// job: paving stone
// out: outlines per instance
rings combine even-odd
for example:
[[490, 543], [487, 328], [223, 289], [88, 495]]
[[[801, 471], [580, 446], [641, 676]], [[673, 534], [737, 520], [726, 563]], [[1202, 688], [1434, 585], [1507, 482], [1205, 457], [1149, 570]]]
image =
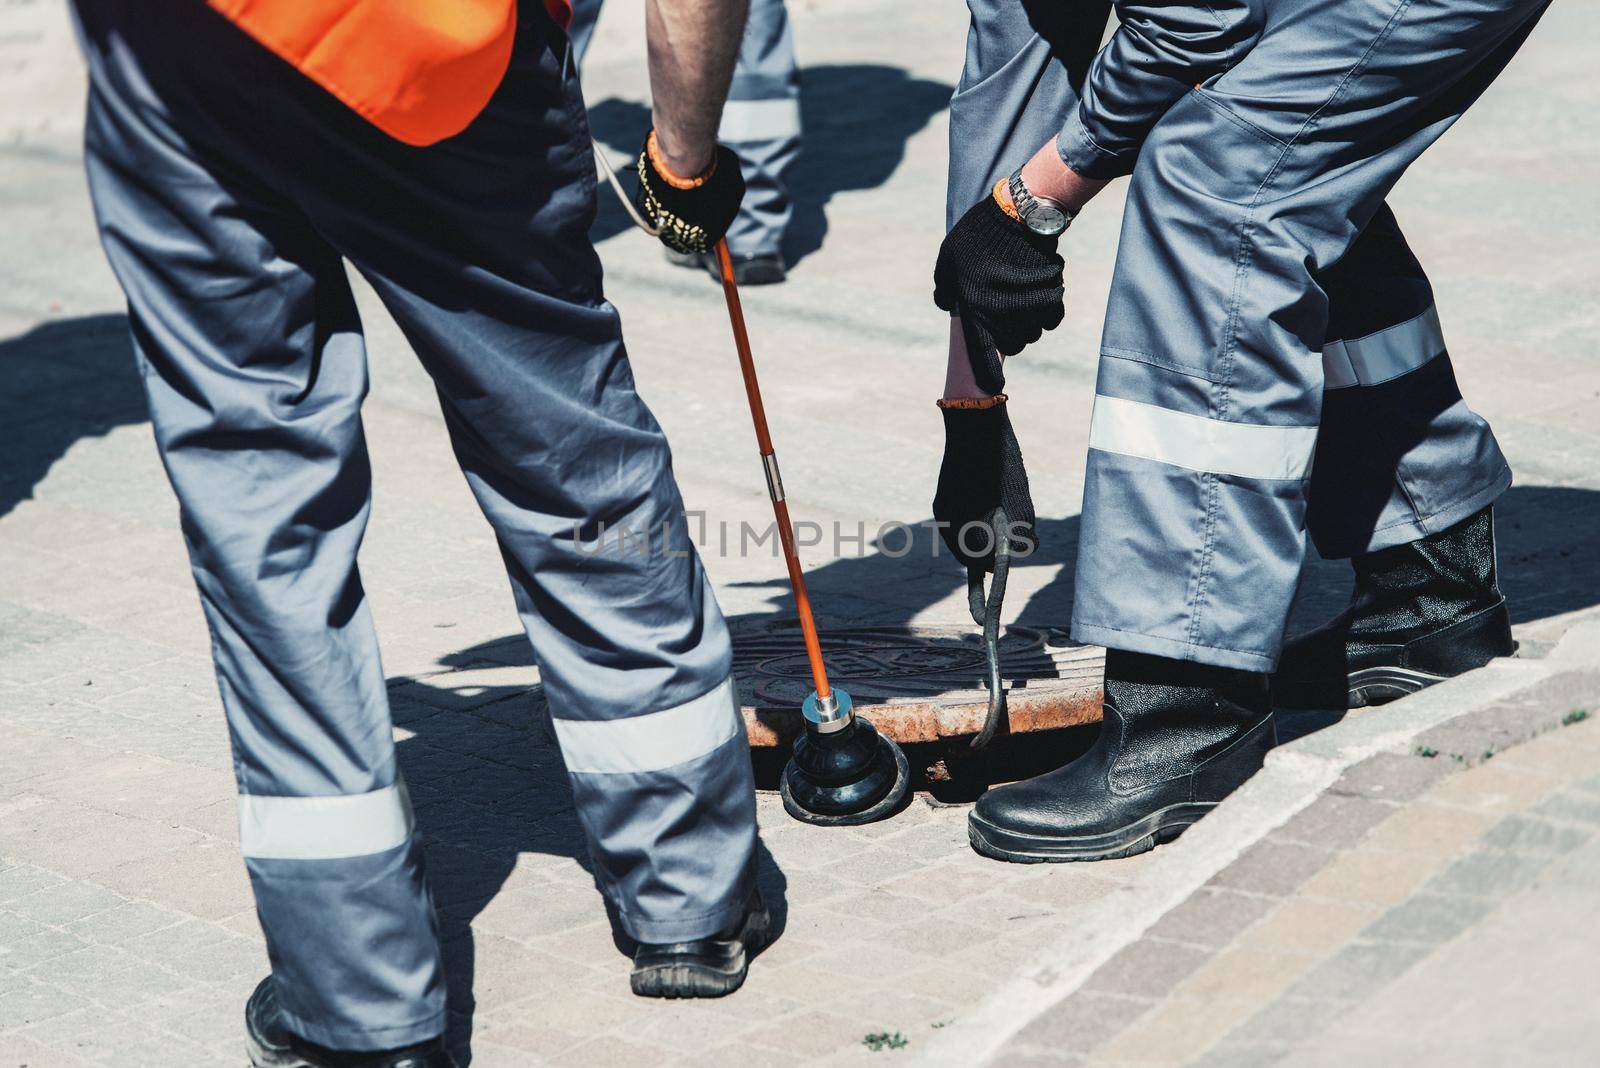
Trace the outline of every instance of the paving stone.
[[1482, 848], [1524, 853], [1543, 854], [1565, 853], [1588, 841], [1590, 834], [1584, 830], [1555, 825], [1545, 820], [1523, 815], [1512, 815], [1502, 820], [1487, 832], [1481, 840]]
[[1433, 946], [1449, 940], [1481, 920], [1493, 906], [1489, 901], [1428, 893], [1419, 893], [1398, 904], [1361, 932], [1361, 937], [1367, 940], [1405, 942]]
[[1299, 996], [1283, 996], [1270, 1001], [1227, 1035], [1214, 1052], [1241, 1050], [1245, 1051], [1252, 1047], [1273, 1050], [1281, 1057], [1288, 1047], [1296, 1045], [1314, 1045], [1319, 1035], [1350, 1008], [1350, 1003], [1346, 1001]]
[[1342, 849], [1356, 844], [1373, 828], [1399, 811], [1393, 802], [1371, 800], [1364, 796], [1345, 793], [1329, 793], [1318, 799], [1291, 819], [1273, 835], [1280, 839], [1300, 842], [1323, 849]]
[[1473, 770], [1473, 776], [1460, 775], [1445, 782], [1431, 793], [1430, 800], [1439, 804], [1458, 806], [1470, 810], [1494, 813], [1505, 813], [1520, 810], [1542, 799], [1551, 792], [1556, 783], [1552, 777], [1515, 767], [1503, 760], [1495, 760]]
[[1528, 815], [1564, 822], [1600, 826], [1600, 799], [1577, 791], [1572, 790], [1549, 797], [1528, 810]]
[[1332, 1000], [1352, 1001], [1367, 996], [1397, 978], [1424, 957], [1429, 950], [1425, 947], [1389, 942], [1355, 942], [1343, 948], [1326, 961], [1316, 967], [1287, 991], [1290, 997], [1325, 1001]]
[[1288, 1045], [1269, 1045], [1234, 1043], [1226, 1043], [1213, 1048], [1192, 1061], [1187, 1062], [1187, 1068], [1270, 1068], [1283, 1063], [1292, 1048]]
[[1330, 898], [1337, 901], [1386, 907], [1403, 899], [1441, 868], [1442, 860], [1434, 855], [1381, 850], [1374, 848], [1360, 848], [1344, 854], [1305, 883], [1301, 892], [1310, 897]]
[[1425, 758], [1414, 754], [1402, 755], [1385, 753], [1371, 757], [1344, 772], [1332, 789], [1334, 793], [1396, 803], [1409, 801], [1419, 797], [1459, 770], [1451, 762]]
[[1370, 850], [1447, 857], [1456, 856], [1468, 850], [1484, 832], [1496, 822], [1498, 817], [1493, 813], [1475, 811], [1433, 803], [1425, 799], [1405, 806], [1382, 824], [1364, 844]]
[[73, 1012], [87, 1005], [84, 1000], [54, 986], [45, 984], [19, 975], [18, 980], [0, 988], [0, 1029], [9, 1030], [25, 1028], [51, 1018]]
[[1239, 1021], [1248, 1010], [1248, 1003], [1225, 1004], [1209, 999], [1185, 998], [1167, 1000], [1093, 1052], [1095, 1062], [1175, 1066], [1188, 1063], [1197, 1050], [1204, 1049], [1219, 1039]]
[[6, 936], [0, 932], [4, 940], [0, 944], [0, 967], [22, 970], [31, 968], [38, 964], [55, 960], [81, 949], [85, 944], [82, 940], [66, 932], [25, 921], [32, 929], [31, 933]]
[[1152, 999], [1128, 997], [1085, 990], [1080, 990], [1029, 1023], [1017, 1033], [1014, 1042], [1023, 1047], [1031, 1045], [1050, 1050], [1092, 1050], [1121, 1031], [1157, 1003]]
[[1201, 946], [1214, 947], [1225, 945], [1269, 912], [1275, 904], [1272, 898], [1222, 889], [1203, 888], [1161, 919], [1148, 931], [1149, 937]]
[[1291, 893], [1333, 860], [1334, 853], [1270, 835], [1254, 845], [1210, 880], [1209, 885], [1215, 888], [1232, 889], [1282, 897]]
[[1432, 893], [1472, 896], [1493, 899], [1502, 898], [1531, 884], [1542, 866], [1530, 863], [1524, 857], [1509, 853], [1484, 851], [1470, 854], [1462, 858], [1428, 882], [1427, 889]]
[[1311, 966], [1304, 956], [1251, 947], [1233, 947], [1219, 953], [1177, 986], [1174, 991], [1176, 997], [1218, 1001], [1261, 1002], [1276, 997]]
[[854, 1018], [828, 1012], [809, 1011], [747, 1029], [738, 1036], [742, 1041], [758, 1047], [772, 1047], [783, 1053], [805, 1057], [816, 1057], [854, 1046], [874, 1030]]
[[1349, 940], [1381, 913], [1374, 905], [1298, 897], [1284, 903], [1260, 922], [1242, 934], [1234, 944], [1239, 947], [1313, 956], [1326, 955]]
[[8, 909], [39, 923], [57, 927], [116, 909], [125, 902], [126, 898], [104, 887], [82, 882], [69, 882], [55, 885], [27, 896], [16, 898], [7, 904]]
[[1208, 952], [1184, 944], [1145, 938], [1129, 944], [1094, 972], [1086, 982], [1084, 989], [1098, 993], [1142, 997], [1157, 997], [1165, 995], [1209, 958]]

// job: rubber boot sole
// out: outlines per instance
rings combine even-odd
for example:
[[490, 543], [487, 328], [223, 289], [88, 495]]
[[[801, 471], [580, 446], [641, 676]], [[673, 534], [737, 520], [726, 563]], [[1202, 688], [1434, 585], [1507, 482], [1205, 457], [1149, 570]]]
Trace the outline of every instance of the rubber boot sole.
[[1005, 830], [971, 813], [968, 819], [970, 845], [975, 851], [990, 858], [1017, 863], [1051, 863], [1123, 859], [1149, 851], [1157, 845], [1176, 839], [1190, 826], [1216, 807], [1215, 802], [1193, 802], [1170, 806], [1114, 831], [1088, 836], [1043, 836]]
[[[1376, 707], [1410, 695], [1451, 677], [1401, 667], [1384, 665], [1361, 669], [1348, 673], [1341, 707], [1348, 709]], [[1327, 681], [1275, 680], [1272, 688], [1275, 707], [1290, 709], [1340, 708], [1341, 702], [1336, 681], [1330, 686]]]
[[313, 1063], [304, 1059], [286, 1047], [266, 1046], [247, 1026], [246, 1031], [246, 1049], [252, 1068], [320, 1068]]
[[714, 963], [705, 961], [661, 964], [635, 968], [630, 977], [631, 989], [636, 996], [672, 999], [691, 998], [716, 998], [731, 994], [743, 984], [747, 975], [750, 958], [766, 946], [771, 936], [771, 915], [765, 907], [749, 915], [727, 960]]

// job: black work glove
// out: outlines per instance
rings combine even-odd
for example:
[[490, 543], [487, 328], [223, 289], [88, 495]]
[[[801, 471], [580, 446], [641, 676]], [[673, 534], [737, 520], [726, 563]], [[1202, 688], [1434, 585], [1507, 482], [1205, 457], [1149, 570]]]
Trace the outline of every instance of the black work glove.
[[971, 570], [994, 571], [996, 532], [992, 527], [997, 509], [1003, 510], [1013, 556], [1026, 555], [1036, 549], [1035, 514], [1021, 454], [1003, 401], [987, 409], [942, 409], [947, 439], [933, 506], [934, 519], [949, 525], [941, 528], [941, 535], [952, 553]]
[[1058, 238], [1039, 235], [1006, 213], [990, 194], [969, 210], [944, 238], [936, 261], [934, 300], [939, 308], [960, 315], [967, 350], [978, 386], [992, 395], [1002, 391], [1005, 382], [998, 353], [1011, 357], [1063, 321], [1064, 259], [1056, 252]]
[[637, 164], [638, 185], [634, 199], [644, 219], [658, 230], [660, 239], [668, 248], [681, 253], [708, 253], [724, 235], [736, 217], [745, 189], [737, 156], [725, 146], [717, 145], [711, 167], [705, 174], [686, 179], [664, 173], [655, 146], [655, 133], [652, 129], [640, 151]]

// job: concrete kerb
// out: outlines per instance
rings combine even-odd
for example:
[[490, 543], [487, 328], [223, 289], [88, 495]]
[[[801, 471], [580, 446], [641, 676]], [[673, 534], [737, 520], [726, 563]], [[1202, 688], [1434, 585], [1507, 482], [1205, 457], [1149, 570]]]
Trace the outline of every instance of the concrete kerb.
[[1575, 622], [1544, 660], [1499, 660], [1373, 713], [1357, 715], [1273, 751], [1263, 771], [1174, 844], [1139, 879], [1102, 899], [1072, 929], [1035, 956], [971, 1012], [944, 1030], [916, 1059], [919, 1064], [961, 1066], [987, 1064], [1014, 1034], [1073, 994], [1100, 965], [1141, 936], [1243, 852], [1324, 794], [1347, 769], [1378, 753], [1407, 750], [1415, 738], [1438, 725], [1486, 707], [1568, 669], [1600, 663], [1600, 614]]

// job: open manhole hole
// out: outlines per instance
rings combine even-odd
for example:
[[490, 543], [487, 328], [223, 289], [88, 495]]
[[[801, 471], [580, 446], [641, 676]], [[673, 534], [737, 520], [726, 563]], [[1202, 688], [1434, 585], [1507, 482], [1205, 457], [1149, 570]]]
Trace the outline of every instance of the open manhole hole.
[[[986, 669], [981, 637], [973, 627], [931, 625], [824, 629], [819, 633], [830, 682], [850, 692], [857, 710], [881, 732], [903, 744], [928, 743], [974, 735], [981, 727], [987, 711]], [[1103, 649], [1069, 643], [1064, 632], [1012, 625], [1001, 637], [1002, 676], [1008, 689], [1009, 729], [1013, 735], [1099, 722]], [[776, 622], [740, 626], [734, 633], [734, 671], [752, 746], [783, 747], [802, 729], [799, 706], [814, 687], [797, 623]]]

